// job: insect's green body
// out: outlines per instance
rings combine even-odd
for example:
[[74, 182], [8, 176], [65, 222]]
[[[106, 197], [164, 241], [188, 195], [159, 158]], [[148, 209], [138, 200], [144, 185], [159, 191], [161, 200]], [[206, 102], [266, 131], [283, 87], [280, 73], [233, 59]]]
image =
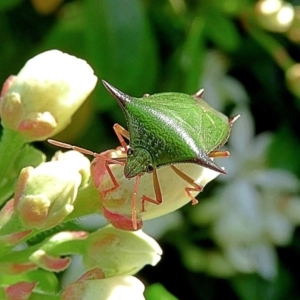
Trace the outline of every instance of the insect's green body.
[[227, 140], [230, 134], [231, 126], [228, 118], [224, 115], [211, 107], [197, 95], [192, 96], [180, 93], [163, 93], [137, 98], [131, 97], [119, 91], [105, 82], [103, 83], [109, 91], [118, 101], [123, 110], [127, 121], [128, 131], [130, 136], [128, 156], [125, 166], [124, 174], [127, 178], [131, 178], [143, 173], [148, 172], [165, 165], [180, 163], [193, 163], [198, 164], [216, 171], [224, 173], [224, 171], [209, 158], [209, 153], [222, 146]]
[[[48, 141], [55, 145], [75, 150], [95, 157], [93, 171], [94, 182], [101, 194], [103, 213], [110, 222], [120, 229], [131, 230], [136, 230], [142, 227], [142, 219], [140, 213], [146, 213], [145, 203], [162, 204], [163, 200], [157, 169], [163, 166], [170, 165], [165, 170], [170, 170], [173, 176], [174, 172], [182, 179], [179, 189], [182, 189], [182, 183], [187, 184], [184, 190], [194, 205], [198, 202], [194, 195], [202, 191], [204, 187], [197, 182], [203, 175], [203, 169], [198, 168], [197, 178], [191, 177], [189, 170], [194, 168], [187, 168], [188, 172], [184, 172], [178, 167], [173, 165], [181, 163], [190, 163], [199, 165], [221, 173], [226, 173], [210, 157], [228, 157], [230, 152], [217, 150], [228, 140], [233, 123], [238, 119], [239, 115], [229, 118], [209, 106], [201, 97], [203, 90], [192, 96], [180, 93], [163, 93], [145, 96], [141, 98], [131, 97], [121, 92], [103, 80], [104, 86], [118, 101], [125, 115], [127, 122], [128, 131], [117, 123], [113, 127], [122, 147], [118, 149], [122, 154], [114, 157], [116, 151], [110, 151], [100, 154], [75, 146], [51, 140]], [[124, 166], [124, 178], [135, 178], [132, 193], [131, 201], [127, 201], [129, 191], [126, 184], [122, 187], [122, 179], [119, 184], [108, 164], [118, 164]], [[143, 194], [141, 198], [141, 202], [137, 205], [138, 189], [142, 174], [147, 172], [152, 172], [152, 178], [154, 197]], [[113, 187], [103, 189], [100, 185], [106, 173], [110, 177]], [[108, 199], [113, 199], [110, 205]], [[170, 183], [175, 181], [170, 178]], [[129, 145], [124, 139], [128, 139]], [[112, 198], [107, 195], [113, 194]], [[144, 183], [144, 188], [148, 185]], [[175, 190], [179, 188], [174, 186]]]

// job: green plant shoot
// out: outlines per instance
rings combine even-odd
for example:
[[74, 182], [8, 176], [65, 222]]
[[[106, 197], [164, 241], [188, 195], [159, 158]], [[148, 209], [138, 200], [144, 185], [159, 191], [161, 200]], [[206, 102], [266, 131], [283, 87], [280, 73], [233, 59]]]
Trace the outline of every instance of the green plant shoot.
[[[142, 211], [144, 211], [144, 203], [148, 201], [155, 204], [159, 204], [163, 201], [156, 169], [165, 166], [170, 166], [174, 172], [191, 186], [185, 189], [194, 204], [198, 202], [190, 192], [194, 191], [201, 192], [203, 187], [195, 183], [193, 179], [174, 166], [179, 163], [192, 163], [225, 174], [224, 170], [215, 163], [211, 158], [218, 157], [228, 157], [230, 152], [217, 150], [228, 140], [233, 123], [238, 119], [239, 115], [229, 118], [211, 107], [202, 99], [203, 89], [191, 96], [183, 93], [162, 93], [151, 95], [146, 94], [141, 98], [130, 97], [112, 86], [103, 80], [104, 86], [118, 102], [124, 113], [127, 123], [128, 131], [118, 124], [113, 125], [114, 130], [126, 155], [124, 158], [109, 159], [109, 158], [82, 148], [51, 140], [49, 142], [58, 146], [69, 148], [106, 160], [106, 167], [109, 172], [109, 164], [124, 164], [124, 177], [129, 178], [136, 178], [134, 190], [137, 191], [140, 178], [144, 173], [152, 173], [154, 189], [156, 198], [152, 199], [146, 195], [142, 195]], [[132, 218], [133, 228], [137, 230], [136, 207], [136, 191], [132, 200]], [[118, 183], [111, 172], [109, 173], [114, 186], [110, 191], [119, 187]]]

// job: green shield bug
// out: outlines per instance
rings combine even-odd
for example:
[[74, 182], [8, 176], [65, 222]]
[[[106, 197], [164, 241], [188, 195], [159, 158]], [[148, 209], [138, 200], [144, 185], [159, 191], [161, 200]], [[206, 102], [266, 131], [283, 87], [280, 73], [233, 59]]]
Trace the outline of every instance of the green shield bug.
[[[124, 164], [124, 176], [129, 179], [135, 178], [134, 192], [132, 198], [132, 229], [136, 231], [137, 227], [136, 197], [140, 179], [143, 174], [152, 173], [155, 197], [151, 198], [146, 195], [141, 196], [142, 210], [145, 211], [145, 202], [156, 204], [162, 203], [163, 199], [157, 174], [157, 168], [168, 166], [190, 186], [184, 189], [194, 204], [198, 203], [191, 192], [201, 192], [204, 187], [195, 183], [193, 179], [176, 167], [175, 164], [189, 163], [196, 164], [214, 171], [225, 174], [224, 170], [217, 165], [211, 158], [218, 157], [228, 157], [230, 152], [217, 150], [228, 140], [233, 123], [238, 119], [239, 115], [229, 118], [211, 107], [202, 99], [203, 89], [191, 96], [183, 93], [162, 93], [151, 95], [146, 94], [141, 98], [130, 97], [102, 80], [105, 87], [118, 102], [124, 113], [127, 123], [128, 131], [118, 124], [113, 125], [114, 130], [119, 140], [125, 155], [121, 158], [112, 158], [78, 147], [51, 140], [49, 142], [58, 146], [73, 149], [106, 161], [105, 165], [114, 186], [106, 192], [116, 189], [119, 185], [109, 168], [109, 164]], [[125, 139], [129, 142], [127, 146]]]

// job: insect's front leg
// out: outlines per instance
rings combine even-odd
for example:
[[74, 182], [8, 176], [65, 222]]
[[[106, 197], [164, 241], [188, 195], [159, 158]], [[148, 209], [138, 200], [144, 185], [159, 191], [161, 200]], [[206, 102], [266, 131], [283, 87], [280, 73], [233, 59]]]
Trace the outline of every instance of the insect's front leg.
[[119, 184], [116, 178], [111, 170], [109, 166], [111, 164], [116, 164], [124, 165], [126, 160], [126, 158], [122, 159], [119, 158], [118, 161], [119, 162], [106, 160], [105, 163], [105, 169], [106, 169], [111, 180], [113, 184], [113, 186], [112, 187], [107, 189], [103, 191], [102, 192], [103, 196], [104, 196], [109, 192], [113, 191], [119, 187]]
[[[145, 212], [145, 203], [146, 201], [158, 205], [162, 203], [162, 196], [160, 187], [157, 174], [157, 172], [154, 168], [153, 175], [153, 182], [155, 193], [156, 199], [151, 198], [145, 195], [143, 195], [141, 201], [142, 207], [141, 212]], [[137, 175], [135, 179], [135, 183], [133, 191], [132, 202], [132, 207], [131, 211], [132, 215], [132, 221], [133, 229], [136, 230], [137, 228], [137, 193], [140, 180], [140, 179], [142, 175]]]
[[103, 191], [103, 195], [105, 195], [109, 192], [113, 191], [119, 187], [119, 185], [109, 166], [111, 164], [117, 164], [124, 165], [126, 161], [127, 157], [112, 158], [107, 155], [103, 154], [96, 153], [86, 149], [76, 146], [61, 142], [49, 139], [48, 142], [51, 144], [61, 147], [74, 150], [82, 153], [85, 154], [94, 156], [96, 159], [100, 160], [104, 160], [104, 166], [113, 184], [113, 187]]
[[173, 165], [170, 166], [175, 173], [185, 181], [193, 187], [186, 187], [185, 190], [187, 194], [191, 199], [192, 203], [192, 205], [196, 205], [198, 202], [198, 200], [190, 193], [193, 192], [202, 192], [203, 188], [203, 186], [199, 185], [196, 183], [195, 183], [193, 179], [183, 172], [177, 168]]
[[136, 230], [137, 228], [137, 213], [136, 209], [137, 197], [137, 192], [139, 184], [140, 178], [141, 177], [139, 174], [136, 178], [133, 190], [132, 203], [131, 213], [132, 217], [132, 221], [133, 229]]
[[150, 202], [154, 204], [158, 205], [162, 203], [162, 196], [160, 187], [158, 178], [156, 169], [154, 169], [152, 175], [153, 173], [153, 182], [155, 194], [156, 199], [151, 198], [145, 195], [142, 196], [142, 212], [145, 212], [145, 202]]

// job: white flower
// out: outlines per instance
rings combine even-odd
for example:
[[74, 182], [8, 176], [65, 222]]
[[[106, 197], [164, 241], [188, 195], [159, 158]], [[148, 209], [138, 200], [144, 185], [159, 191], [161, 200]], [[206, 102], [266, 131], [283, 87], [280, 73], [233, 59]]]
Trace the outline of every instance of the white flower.
[[209, 99], [209, 104], [213, 107], [218, 110], [223, 111], [225, 106], [226, 102], [232, 102], [238, 104], [243, 104], [248, 101], [248, 97], [246, 92], [243, 86], [239, 81], [225, 73], [228, 68], [228, 63], [225, 55], [220, 52], [216, 51], [209, 51], [205, 57], [204, 66], [203, 76], [201, 79], [201, 85], [204, 89], [205, 98]]
[[105, 275], [105, 277], [111, 277], [121, 275], [131, 275], [136, 273], [148, 264], [154, 266], [161, 260], [162, 250], [155, 240], [140, 230], [136, 232], [120, 230], [112, 226], [107, 226], [89, 235], [86, 244], [85, 251], [83, 254], [83, 262], [87, 270], [94, 268], [100, 268]]
[[239, 272], [250, 273], [256, 272], [266, 279], [272, 279], [277, 273], [277, 259], [275, 246], [287, 245], [291, 240], [295, 225], [300, 224], [300, 199], [294, 196], [300, 184], [294, 175], [286, 171], [278, 169], [267, 169], [265, 153], [271, 141], [272, 135], [265, 133], [253, 138], [254, 127], [251, 115], [246, 109], [240, 111], [242, 117], [239, 121], [239, 126], [235, 126], [228, 144], [230, 148], [231, 157], [223, 162], [228, 175], [219, 178], [226, 183], [224, 187], [219, 189], [212, 199], [202, 204], [193, 212], [193, 221], [199, 224], [211, 224], [213, 237], [233, 267]]
[[[114, 176], [118, 183], [119, 187], [108, 192], [104, 192], [114, 186], [105, 166], [105, 161], [100, 159], [95, 159], [92, 164], [91, 173], [93, 180], [102, 200], [102, 207], [104, 215], [115, 227], [127, 230], [134, 230], [132, 218], [132, 203], [135, 180], [135, 178], [129, 179], [124, 176], [124, 166], [115, 164], [110, 167]], [[155, 204], [148, 201], [145, 204], [145, 209], [143, 212], [141, 199], [143, 195], [156, 199], [154, 190], [152, 174], [147, 173], [142, 176], [138, 185], [136, 209], [137, 217], [137, 229], [142, 228], [142, 220], [146, 220], [156, 218], [174, 211], [186, 204], [191, 202], [191, 198], [184, 189], [191, 186], [180, 177], [168, 166], [157, 169], [157, 171], [162, 197], [162, 204]], [[195, 183], [204, 187], [209, 182], [217, 177], [219, 173], [195, 164], [176, 164], [176, 167], [193, 179]], [[110, 150], [105, 153], [110, 157], [119, 157], [124, 155], [121, 150]], [[192, 192], [194, 197], [200, 192]]]
[[20, 174], [17, 184], [14, 198], [14, 202], [15, 209], [26, 228], [34, 228], [45, 229], [53, 227], [57, 225], [68, 215], [73, 211], [74, 207], [73, 205], [76, 198], [79, 187], [85, 184], [88, 178], [90, 164], [88, 159], [80, 153], [75, 151], [69, 151], [63, 154], [56, 155], [53, 161], [43, 163], [36, 168], [30, 167], [23, 168]]
[[62, 297], [63, 300], [69, 300], [73, 299], [84, 300], [119, 300], [123, 299], [138, 300], [145, 300], [143, 294], [144, 290], [144, 286], [142, 282], [136, 278], [132, 276], [118, 276], [114, 277], [108, 278], [80, 281], [74, 283], [67, 286], [64, 291]]
[[29, 60], [21, 70], [17, 76], [9, 78], [3, 89], [0, 104], [0, 113], [3, 127], [19, 132], [28, 141], [43, 140], [56, 134], [62, 130], [70, 123], [72, 115], [78, 109], [94, 88], [98, 79], [94, 74], [92, 68], [83, 60], [57, 50], [51, 50], [40, 54]]

